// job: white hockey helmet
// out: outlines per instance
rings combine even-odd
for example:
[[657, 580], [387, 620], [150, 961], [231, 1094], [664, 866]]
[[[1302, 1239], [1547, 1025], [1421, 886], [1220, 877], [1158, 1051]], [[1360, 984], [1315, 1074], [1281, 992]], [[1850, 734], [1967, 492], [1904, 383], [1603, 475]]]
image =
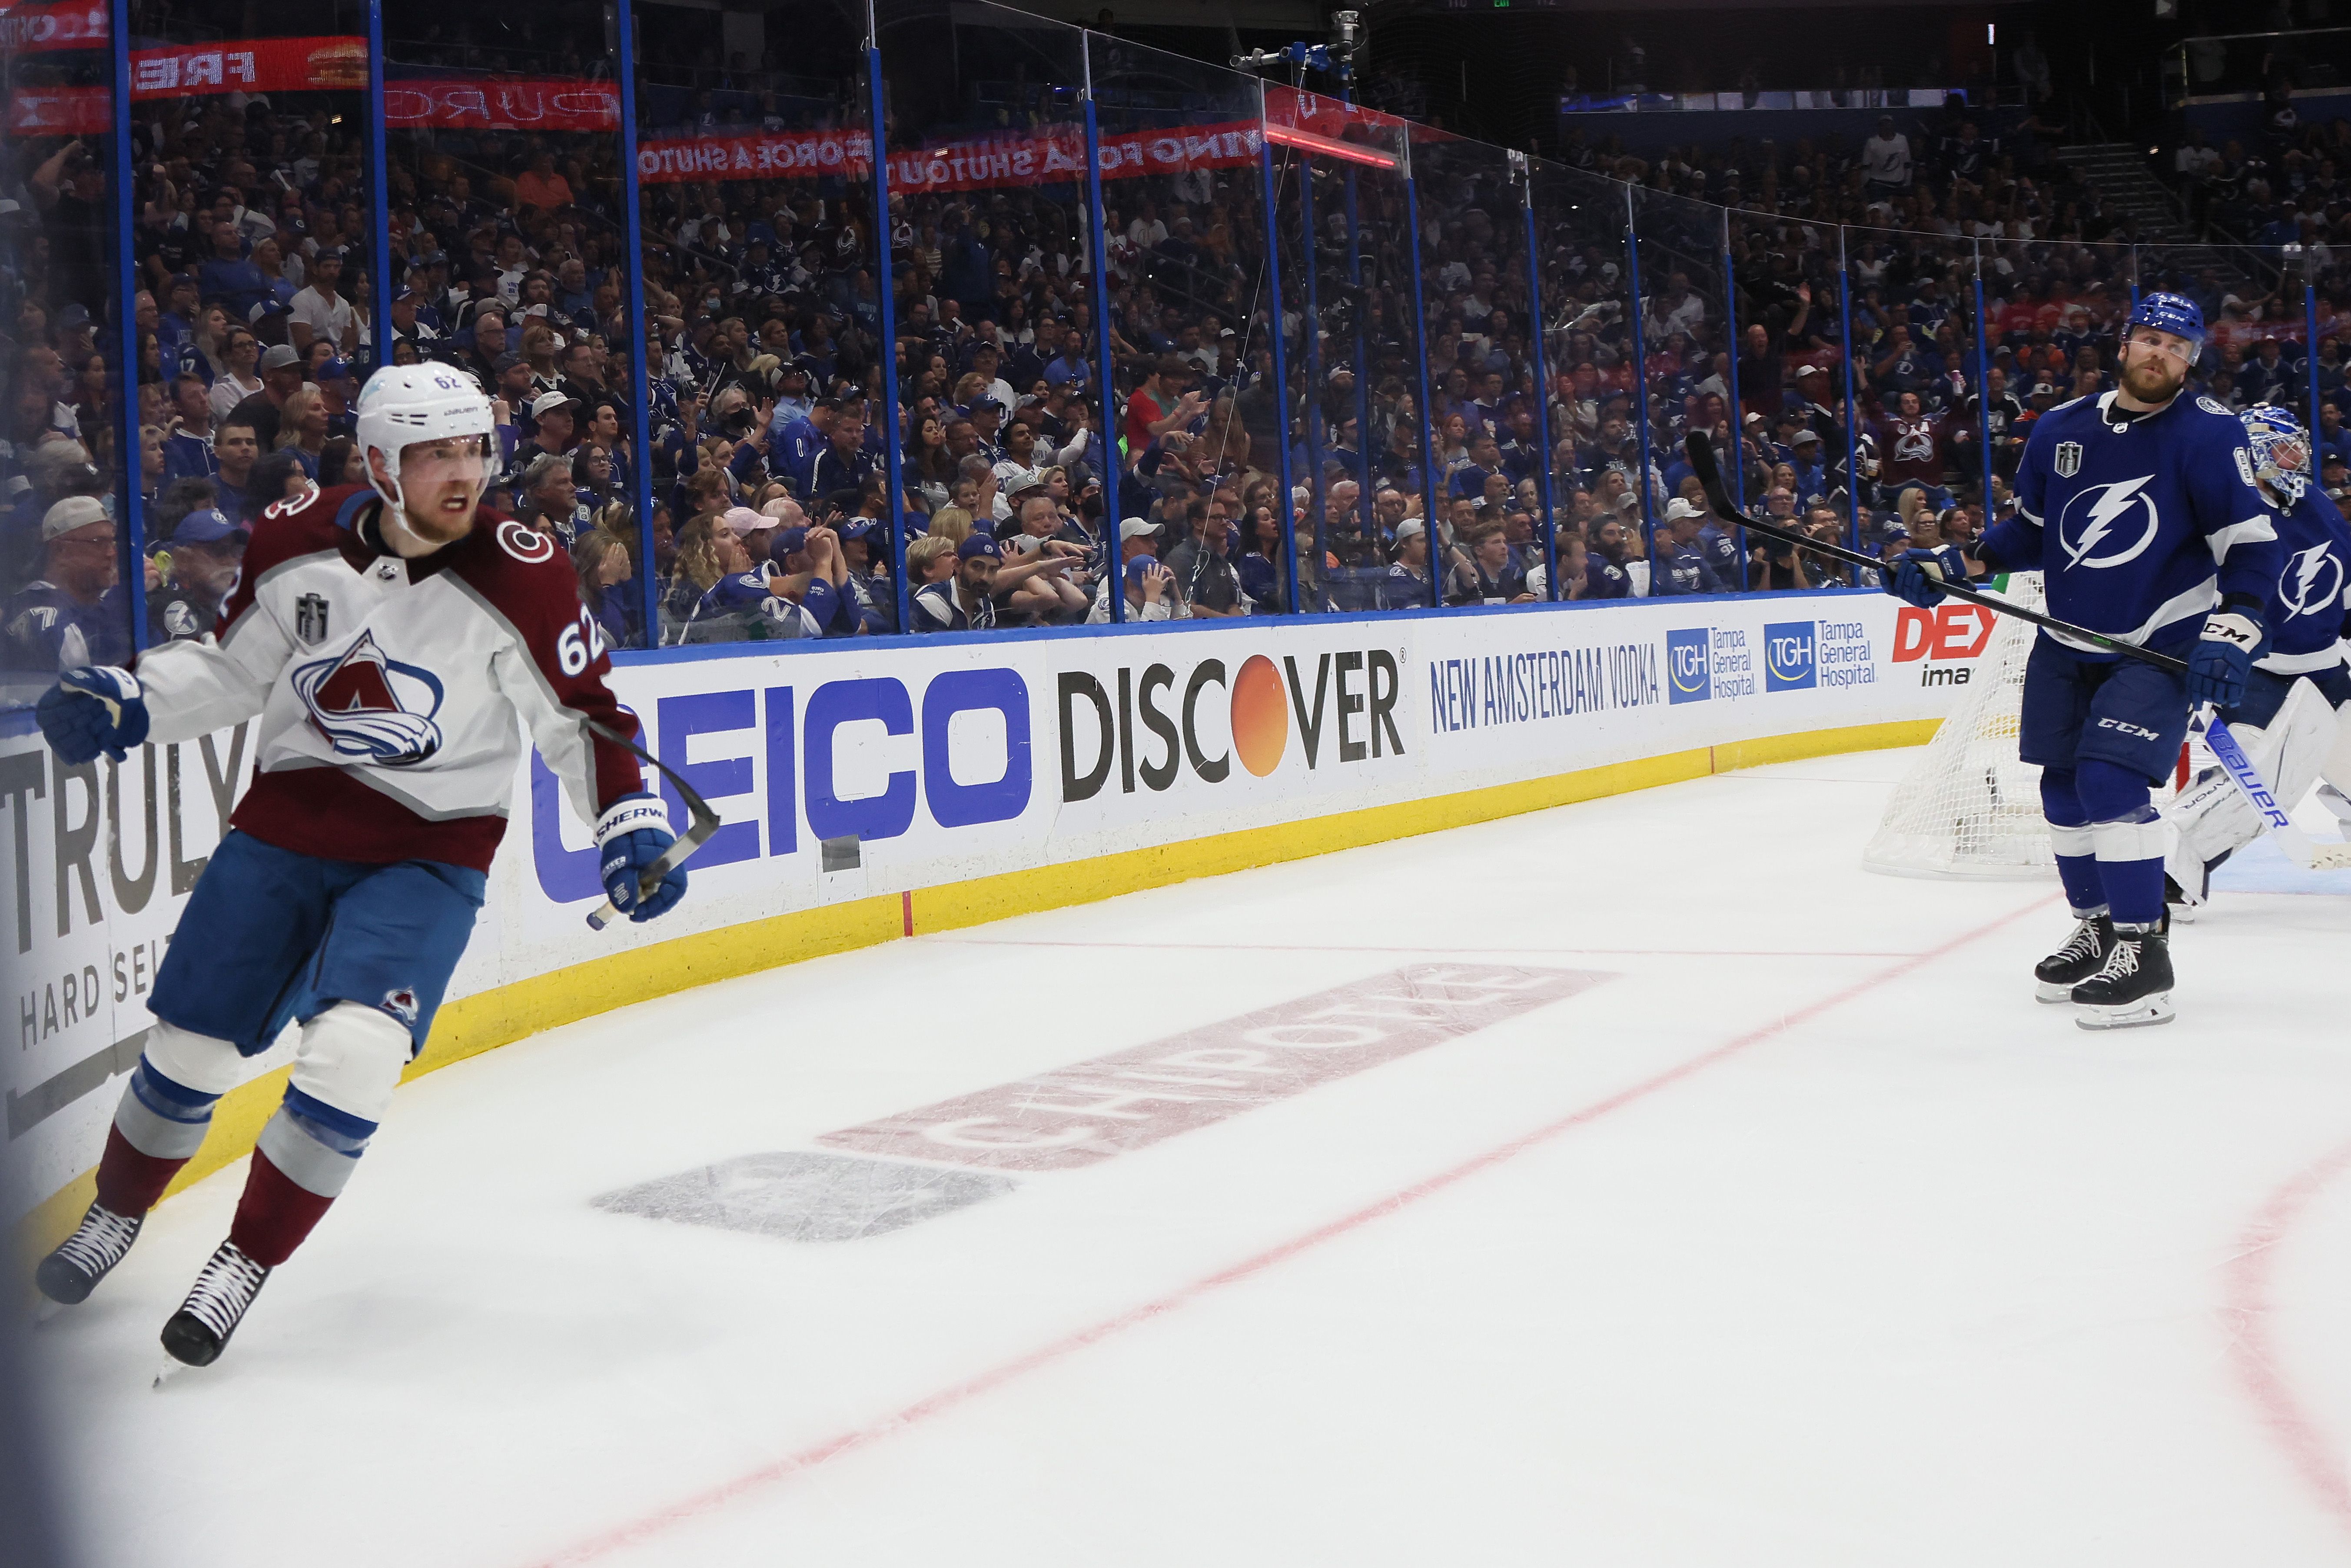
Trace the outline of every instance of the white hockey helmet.
[[[408, 445], [459, 438], [475, 438], [486, 443], [496, 434], [492, 407], [473, 375], [446, 365], [423, 364], [383, 369], [369, 378], [361, 390], [357, 405], [356, 441], [363, 464], [371, 452], [382, 452], [390, 486], [376, 479], [371, 463], [368, 467], [371, 484], [395, 507], [403, 505], [400, 481], [402, 453]], [[486, 459], [482, 489], [486, 490], [492, 474]]]

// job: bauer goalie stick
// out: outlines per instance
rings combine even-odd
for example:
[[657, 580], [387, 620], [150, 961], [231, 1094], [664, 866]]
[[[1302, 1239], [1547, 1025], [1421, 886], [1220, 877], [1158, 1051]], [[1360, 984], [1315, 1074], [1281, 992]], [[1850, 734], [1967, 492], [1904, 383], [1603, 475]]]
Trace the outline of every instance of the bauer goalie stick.
[[[2306, 871], [2351, 868], [2351, 845], [2320, 844], [2307, 838], [2294, 824], [2225, 724], [2208, 706], [2201, 714], [2207, 743], [2231, 780], [2287, 855]], [[1709, 437], [1694, 430], [1687, 436], [1684, 450], [1713, 511], [1725, 521], [1813, 553], [1879, 571], [1886, 570], [1884, 561], [1844, 547], [1827, 543], [1742, 512], [1726, 488]], [[1928, 565], [1946, 594], [2180, 676], [2189, 669], [2184, 660], [2120, 641], [2026, 608], [1943, 576]]]
[[[705, 801], [679, 774], [632, 740], [594, 720], [586, 719], [589, 729], [599, 737], [624, 747], [651, 766], [677, 790], [691, 817], [689, 828], [639, 873], [640, 899], [651, 896], [670, 872], [684, 864], [723, 824]], [[590, 929], [601, 931], [620, 915], [616, 905], [609, 899], [586, 917]]]

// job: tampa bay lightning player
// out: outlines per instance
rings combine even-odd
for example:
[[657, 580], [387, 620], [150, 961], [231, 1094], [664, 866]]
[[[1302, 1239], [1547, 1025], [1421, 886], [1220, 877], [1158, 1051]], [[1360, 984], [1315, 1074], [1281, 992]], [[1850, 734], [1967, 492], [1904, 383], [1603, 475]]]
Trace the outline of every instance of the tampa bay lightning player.
[[[2310, 444], [2292, 412], [2274, 405], [2259, 405], [2242, 413], [2258, 483], [2278, 522], [2282, 564], [2266, 611], [2272, 639], [2249, 676], [2243, 698], [2220, 715], [2280, 800], [2292, 807], [2317, 779], [2325, 780], [2322, 798], [2351, 826], [2351, 669], [2346, 669], [2343, 638], [2351, 629], [2351, 525], [2313, 479]], [[2164, 812], [2177, 832], [2167, 863], [2173, 902], [2193, 905], [2204, 902], [2210, 871], [2264, 830], [2262, 820], [2227, 776], [2215, 767], [2201, 776]]]
[[[1988, 528], [1970, 555], [1971, 571], [2043, 570], [2051, 615], [2105, 635], [2184, 659], [2185, 677], [2043, 631], [2028, 658], [2019, 755], [2043, 768], [2042, 792], [2062, 881], [2078, 925], [2071, 938], [2035, 968], [2039, 998], [2076, 1003], [2081, 1027], [2103, 1029], [2167, 1022], [2174, 1016], [2164, 898], [2165, 829], [2150, 796], [2178, 758], [2192, 704], [2229, 707], [2243, 698], [2251, 667], [2265, 639], [2263, 612], [2282, 563], [2276, 528], [2256, 485], [2252, 452], [2238, 417], [2217, 401], [2182, 392], [2206, 337], [2199, 307], [2181, 295], [2147, 294], [2127, 317], [2116, 391], [2064, 403], [2037, 421], [2018, 470], [2016, 515]], [[1933, 551], [1908, 550], [1887, 588], [1911, 603], [1928, 607], [1944, 597]]]

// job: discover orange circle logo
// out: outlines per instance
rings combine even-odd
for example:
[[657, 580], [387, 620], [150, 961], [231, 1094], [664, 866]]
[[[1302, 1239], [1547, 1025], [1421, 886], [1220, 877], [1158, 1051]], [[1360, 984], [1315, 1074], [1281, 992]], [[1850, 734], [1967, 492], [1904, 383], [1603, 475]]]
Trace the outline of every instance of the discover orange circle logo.
[[1235, 748], [1241, 762], [1250, 774], [1262, 778], [1273, 773], [1285, 754], [1289, 737], [1289, 707], [1279, 672], [1270, 658], [1254, 654], [1243, 664], [1233, 683], [1230, 707], [1230, 727]]

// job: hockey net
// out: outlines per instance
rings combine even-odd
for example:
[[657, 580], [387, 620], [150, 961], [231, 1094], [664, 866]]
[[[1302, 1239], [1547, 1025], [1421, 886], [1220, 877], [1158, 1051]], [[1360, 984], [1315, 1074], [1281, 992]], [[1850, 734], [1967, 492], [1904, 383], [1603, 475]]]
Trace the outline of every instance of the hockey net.
[[[2039, 795], [2040, 768], [2017, 758], [2025, 665], [2037, 631], [2030, 622], [2002, 615], [1964, 696], [1890, 798], [1882, 823], [1863, 854], [1865, 868], [1888, 874], [1979, 879], [2025, 879], [2045, 874], [2054, 861]], [[2012, 576], [2003, 596], [2028, 609], [2043, 604], [2038, 573]]]

